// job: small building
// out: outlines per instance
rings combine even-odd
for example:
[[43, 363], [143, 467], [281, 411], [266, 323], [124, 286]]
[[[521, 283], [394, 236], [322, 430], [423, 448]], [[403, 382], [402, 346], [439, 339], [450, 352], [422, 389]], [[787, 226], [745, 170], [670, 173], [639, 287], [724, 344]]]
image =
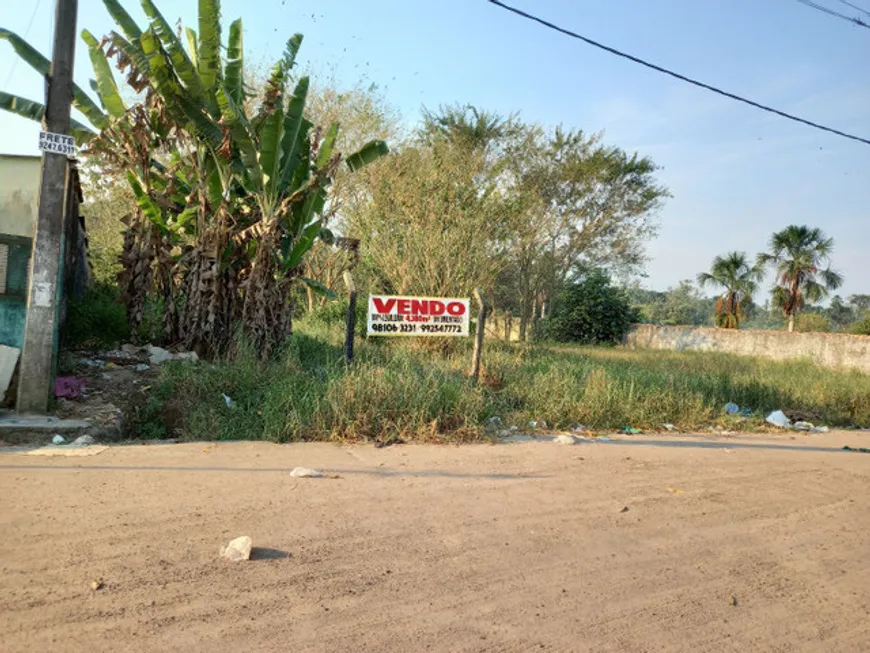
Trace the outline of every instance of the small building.
[[[0, 344], [18, 351], [22, 348], [25, 330], [31, 255], [38, 208], [41, 176], [42, 156], [0, 154]], [[64, 235], [64, 252], [59, 321], [61, 329], [66, 311], [66, 298], [70, 295], [78, 295], [84, 292], [89, 270], [84, 222], [79, 213], [82, 194], [77, 170], [74, 164], [70, 165]], [[0, 369], [0, 401], [6, 391], [12, 371]], [[9, 356], [0, 356], [0, 368]]]

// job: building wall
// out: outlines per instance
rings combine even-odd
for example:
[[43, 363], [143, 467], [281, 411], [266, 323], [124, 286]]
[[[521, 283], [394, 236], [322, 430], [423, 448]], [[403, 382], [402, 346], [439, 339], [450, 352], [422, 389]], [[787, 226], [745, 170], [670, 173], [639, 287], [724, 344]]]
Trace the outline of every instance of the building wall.
[[677, 351], [715, 351], [781, 360], [808, 358], [825, 367], [851, 368], [870, 373], [870, 336], [824, 333], [790, 333], [783, 331], [759, 331], [644, 325], [636, 325], [627, 336], [624, 344], [630, 348], [663, 349]]
[[41, 157], [0, 155], [0, 234], [32, 238], [37, 214], [37, 207], [41, 169]]
[[22, 347], [26, 310], [27, 278], [29, 274], [29, 255], [36, 221], [41, 167], [41, 157], [0, 155], [0, 245], [9, 248], [5, 280], [5, 292], [0, 293], [0, 343], [17, 348]]

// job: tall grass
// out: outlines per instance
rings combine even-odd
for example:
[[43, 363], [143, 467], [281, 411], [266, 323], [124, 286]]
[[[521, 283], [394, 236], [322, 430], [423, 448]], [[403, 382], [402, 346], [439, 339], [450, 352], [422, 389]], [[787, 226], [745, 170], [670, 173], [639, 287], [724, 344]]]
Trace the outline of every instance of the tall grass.
[[[484, 422], [497, 415], [505, 425], [523, 426], [531, 420], [544, 420], [554, 429], [580, 424], [604, 430], [625, 428], [657, 429], [667, 422], [689, 430], [720, 422], [747, 429], [759, 428], [769, 410], [794, 410], [822, 424], [833, 426], [870, 426], [870, 375], [820, 368], [808, 361], [784, 363], [714, 353], [645, 351], [587, 347], [523, 347], [488, 341], [480, 385], [474, 387], [467, 378], [470, 345], [463, 341], [435, 351], [421, 343], [394, 340], [360, 343], [356, 362], [348, 369], [342, 363], [339, 329], [312, 322], [300, 326], [276, 361], [264, 364], [242, 345], [230, 360], [211, 363], [167, 365], [155, 393], [164, 398], [158, 411], [153, 396], [148, 407], [133, 414], [131, 429], [163, 434], [176, 429], [193, 439], [263, 439], [277, 441], [351, 439], [391, 440], [397, 438], [448, 441], [464, 440], [482, 435]], [[723, 406], [729, 401], [748, 407], [754, 412], [747, 422], [724, 421]], [[232, 397], [233, 407], [227, 407], [222, 395]]]

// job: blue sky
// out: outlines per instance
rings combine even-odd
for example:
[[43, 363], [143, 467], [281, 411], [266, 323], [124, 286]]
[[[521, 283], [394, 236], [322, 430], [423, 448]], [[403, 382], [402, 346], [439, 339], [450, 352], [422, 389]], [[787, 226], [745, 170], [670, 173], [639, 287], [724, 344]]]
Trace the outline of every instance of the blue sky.
[[[841, 294], [870, 293], [870, 275], [864, 262], [870, 251], [870, 147], [802, 126], [689, 86], [538, 26], [479, 0], [223, 0], [224, 23], [243, 17], [248, 60], [271, 61], [294, 31], [305, 33], [301, 62], [345, 84], [376, 83], [410, 123], [417, 119], [421, 107], [462, 101], [505, 113], [518, 111], [525, 120], [604, 132], [607, 142], [650, 156], [663, 167], [659, 176], [675, 195], [660, 212], [661, 234], [650, 246], [647, 286], [662, 289], [707, 268], [713, 255], [734, 249], [757, 253], [775, 230], [792, 223], [816, 225], [835, 238], [834, 266], [846, 276]], [[760, 102], [870, 139], [870, 31], [788, 0], [513, 0], [512, 4], [609, 45]], [[24, 34], [34, 6], [38, 7], [27, 39], [47, 55], [50, 49], [54, 0], [27, 0], [0, 7], [0, 25]], [[21, 62], [7, 82], [14, 56], [7, 44], [0, 43], [0, 88], [41, 101], [42, 80]], [[38, 130], [33, 124], [0, 111], [0, 152], [35, 153]], [[79, 26], [101, 35], [113, 27], [100, 0], [79, 0]], [[195, 0], [157, 0], [167, 19], [195, 23]], [[77, 50], [76, 79], [85, 88], [91, 72], [85, 48]], [[836, 0], [817, 0], [833, 9], [856, 15], [855, 11]], [[854, 0], [869, 9], [870, 0]]]

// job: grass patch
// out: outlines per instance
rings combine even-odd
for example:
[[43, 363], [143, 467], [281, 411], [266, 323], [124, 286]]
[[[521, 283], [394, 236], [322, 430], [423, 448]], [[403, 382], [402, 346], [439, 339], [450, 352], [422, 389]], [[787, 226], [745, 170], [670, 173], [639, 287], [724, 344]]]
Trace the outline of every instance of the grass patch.
[[[474, 387], [466, 377], [471, 343], [461, 340], [434, 351], [423, 343], [375, 340], [359, 344], [357, 359], [349, 370], [342, 362], [340, 331], [315, 322], [302, 323], [276, 360], [265, 365], [243, 346], [230, 359], [213, 363], [167, 365], [148, 402], [131, 416], [130, 426], [134, 435], [180, 433], [192, 439], [240, 439], [284, 441], [361, 439], [382, 441], [398, 438], [431, 441], [463, 441], [483, 436], [486, 419], [498, 415], [504, 423], [522, 426], [533, 420], [545, 420], [554, 429], [580, 424], [604, 430], [625, 428], [657, 429], [667, 422], [688, 430], [725, 422], [722, 408], [729, 400], [754, 410], [752, 418], [737, 428], [760, 428], [764, 415], [775, 409], [799, 411], [817, 423], [843, 427], [870, 426], [870, 375], [821, 368], [808, 361], [779, 362], [707, 352], [632, 351], [616, 348], [578, 347], [530, 347], [488, 342], [480, 386]], [[226, 407], [222, 394], [232, 397], [234, 407]]]

